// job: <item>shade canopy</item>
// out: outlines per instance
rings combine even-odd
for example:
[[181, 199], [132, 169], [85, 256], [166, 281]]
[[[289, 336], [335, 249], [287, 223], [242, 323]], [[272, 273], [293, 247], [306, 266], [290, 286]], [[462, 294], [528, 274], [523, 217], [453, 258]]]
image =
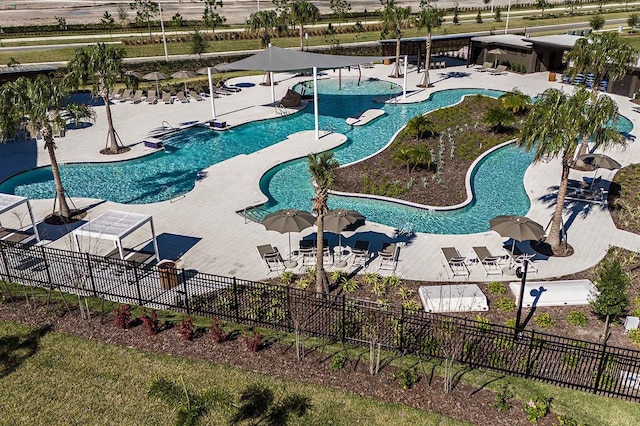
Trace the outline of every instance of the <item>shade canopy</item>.
[[331, 210], [324, 215], [324, 220], [323, 222], [324, 230], [338, 234], [345, 230], [348, 227], [358, 222], [364, 222], [365, 216], [354, 210], [337, 209], [335, 210]]
[[578, 160], [582, 161], [584, 164], [592, 166], [595, 168], [601, 168], [611, 170], [620, 169], [622, 165], [612, 158], [606, 155], [602, 154], [586, 154], [578, 157]]
[[267, 230], [273, 230], [280, 233], [299, 232], [312, 226], [315, 224], [316, 217], [310, 213], [305, 211], [292, 209], [286, 209], [277, 211], [266, 216], [264, 218], [261, 222]]
[[198, 74], [195, 72], [186, 70], [182, 70], [171, 74], [171, 78], [178, 79], [184, 79], [196, 77]]
[[514, 239], [518, 241], [535, 240], [539, 240], [543, 238], [544, 234], [544, 228], [536, 222], [526, 217], [520, 216], [498, 216], [490, 220], [490, 224], [491, 230], [498, 232], [501, 236]]
[[384, 57], [355, 56], [333, 55], [304, 52], [272, 46], [250, 57], [231, 63], [224, 65], [220, 65], [219, 68], [225, 70], [249, 70], [279, 72], [318, 69], [333, 69], [373, 62], [382, 60]]
[[143, 79], [148, 81], [161, 80], [167, 79], [169, 77], [165, 74], [160, 72], [155, 71], [155, 72], [148, 73], [142, 76]]
[[80, 242], [79, 237], [86, 237], [109, 240], [114, 242], [120, 253], [120, 257], [124, 260], [124, 252], [122, 244], [123, 239], [147, 223], [150, 224], [155, 255], [156, 259], [159, 260], [159, 256], [156, 237], [153, 223], [152, 216], [143, 214], [125, 212], [121, 211], [109, 210], [104, 213], [95, 219], [85, 224], [73, 231], [75, 239], [77, 250], [80, 251]]

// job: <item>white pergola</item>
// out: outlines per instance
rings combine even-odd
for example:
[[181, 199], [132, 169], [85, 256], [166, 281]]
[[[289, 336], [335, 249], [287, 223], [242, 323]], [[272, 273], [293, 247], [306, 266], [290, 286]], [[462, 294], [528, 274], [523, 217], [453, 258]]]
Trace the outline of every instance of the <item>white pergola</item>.
[[[30, 203], [28, 198], [9, 194], [0, 193], [0, 215], [18, 207], [22, 205], [22, 204], [26, 204], [36, 239], [40, 241], [38, 230], [36, 226]], [[0, 229], [2, 226], [0, 222]]]
[[73, 234], [76, 245], [77, 251], [81, 252], [80, 243], [80, 237], [85, 237], [101, 239], [113, 241], [120, 254], [120, 258], [124, 260], [125, 255], [122, 243], [123, 239], [147, 223], [150, 224], [155, 257], [159, 261], [159, 254], [152, 216], [148, 215], [111, 210], [104, 213], [95, 219], [85, 224], [73, 231]]

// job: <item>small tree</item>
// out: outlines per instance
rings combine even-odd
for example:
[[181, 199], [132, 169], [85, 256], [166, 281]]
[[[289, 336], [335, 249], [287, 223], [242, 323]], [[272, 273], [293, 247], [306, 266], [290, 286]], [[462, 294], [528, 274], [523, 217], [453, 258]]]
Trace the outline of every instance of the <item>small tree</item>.
[[598, 14], [593, 16], [589, 20], [591, 28], [596, 31], [600, 30], [604, 27], [605, 23], [605, 19], [602, 15]]
[[136, 1], [130, 4], [130, 8], [136, 11], [136, 23], [146, 23], [148, 28], [149, 35], [149, 39], [153, 38], [152, 37], [151, 32], [151, 24], [150, 26], [151, 19], [155, 17], [159, 10], [157, 1], [145, 0], [134, 0]]
[[546, 0], [537, 0], [536, 3], [536, 8], [537, 6], [540, 10], [541, 8], [541, 18], [544, 18], [544, 12], [546, 8], [551, 7], [551, 4]]
[[640, 15], [637, 13], [632, 13], [628, 18], [627, 22], [630, 27], [632, 32], [635, 32], [635, 28], [637, 27], [640, 22]]
[[200, 56], [207, 51], [208, 45], [207, 41], [204, 38], [200, 32], [196, 30], [191, 35], [191, 54]]
[[120, 22], [121, 27], [126, 27], [128, 24], [128, 13], [124, 4], [120, 4], [117, 9], [118, 13], [118, 19]]
[[459, 8], [458, 3], [456, 3], [454, 9], [454, 14], [452, 20], [452, 21], [455, 25], [459, 25]]
[[610, 320], [615, 320], [625, 315], [629, 306], [629, 299], [626, 292], [630, 284], [631, 280], [628, 274], [623, 270], [619, 259], [616, 258], [612, 260], [605, 260], [600, 267], [595, 285], [599, 293], [592, 295], [591, 305], [596, 313], [602, 318], [605, 318], [604, 341], [608, 339], [608, 332]]
[[511, 91], [503, 94], [498, 98], [501, 102], [502, 108], [509, 110], [513, 113], [516, 114], [520, 113], [524, 111], [530, 106], [532, 102], [531, 97], [525, 94], [516, 88]]
[[501, 107], [491, 107], [486, 113], [483, 119], [484, 122], [493, 128], [498, 132], [504, 131], [510, 127], [515, 123], [515, 117], [512, 111], [505, 109]]
[[330, 8], [335, 15], [337, 16], [339, 21], [342, 21], [347, 13], [351, 10], [351, 4], [344, 0], [330, 0]]
[[481, 11], [479, 10], [477, 13], [476, 18], [476, 22], [481, 24], [482, 22], [483, 24], [483, 20]]
[[500, 8], [496, 8], [494, 14], [494, 19], [496, 22], [500, 22], [502, 21], [501, 16], [501, 12]]
[[115, 24], [115, 21], [111, 14], [107, 11], [106, 10], [101, 18], [101, 23], [109, 32], [111, 38], [112, 36], [112, 31]]
[[183, 27], [184, 24], [182, 15], [178, 12], [172, 16], [171, 21], [178, 27]]
[[223, 7], [223, 3], [222, 0], [200, 0], [204, 1], [205, 5], [202, 18], [206, 25], [210, 26], [212, 28], [212, 32], [215, 32], [215, 28], [221, 25], [226, 22], [226, 18], [218, 13], [216, 10]]

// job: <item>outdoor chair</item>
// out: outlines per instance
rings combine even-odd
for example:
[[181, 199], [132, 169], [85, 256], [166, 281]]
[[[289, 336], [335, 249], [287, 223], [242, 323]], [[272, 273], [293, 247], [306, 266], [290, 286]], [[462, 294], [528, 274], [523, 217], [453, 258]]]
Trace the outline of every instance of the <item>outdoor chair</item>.
[[449, 271], [453, 277], [458, 276], [463, 276], [468, 277], [470, 273], [466, 263], [467, 259], [459, 253], [455, 247], [445, 247], [440, 249], [441, 250], [446, 260]]
[[144, 90], [138, 89], [133, 96], [129, 99], [133, 104], [137, 104], [141, 102], [142, 100], [143, 95], [143, 91]]
[[165, 104], [172, 104], [174, 100], [174, 98], [172, 97], [170, 92], [163, 91], [162, 94], [162, 100], [164, 103]]
[[263, 245], [257, 246], [257, 249], [263, 262], [267, 275], [272, 272], [280, 271], [285, 269], [284, 262], [278, 250], [268, 243], [267, 245]]
[[357, 240], [354, 244], [352, 251], [353, 255], [352, 260], [352, 265], [360, 265], [364, 267], [368, 261], [370, 256], [369, 251], [369, 241]]
[[400, 250], [400, 246], [395, 243], [384, 243], [381, 250], [377, 253], [380, 260], [378, 267], [378, 269], [382, 269], [386, 270], [395, 271], [397, 264]]
[[125, 102], [129, 100], [131, 97], [131, 89], [125, 88], [118, 100], [121, 102]]
[[178, 91], [176, 97], [181, 103], [188, 103], [189, 101], [185, 95], [184, 92], [180, 91]]
[[501, 257], [497, 256], [491, 254], [487, 247], [482, 246], [480, 247], [473, 247], [473, 250], [477, 256], [478, 262], [481, 265], [485, 272], [485, 276], [493, 274], [498, 274], [502, 276], [503, 272], [499, 264]]
[[109, 94], [109, 99], [113, 100], [114, 99], [119, 97], [120, 90], [121, 89], [113, 87]]
[[494, 70], [494, 69], [491, 62], [484, 62], [482, 66], [481, 67], [476, 69], [476, 71], [481, 72], [486, 72]]
[[192, 90], [191, 89], [188, 93], [190, 97], [194, 99], [196, 101], [202, 101], [203, 99], [199, 94]]
[[157, 102], [157, 96], [155, 91], [151, 92], [148, 92], [147, 99], [146, 97], [146, 102], [149, 104], [156, 104]]
[[488, 72], [492, 75], [501, 75], [506, 74], [507, 69], [506, 65], [499, 65], [493, 70], [491, 70]]

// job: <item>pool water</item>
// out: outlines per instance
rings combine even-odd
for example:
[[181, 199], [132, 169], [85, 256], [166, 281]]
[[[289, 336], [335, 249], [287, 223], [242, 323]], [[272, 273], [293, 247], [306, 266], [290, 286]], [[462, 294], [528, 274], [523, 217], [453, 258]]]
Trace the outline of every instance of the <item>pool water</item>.
[[[198, 127], [176, 133], [164, 138], [165, 150], [134, 160], [102, 164], [68, 164], [60, 166], [62, 180], [69, 196], [104, 199], [122, 203], [144, 204], [167, 200], [168, 190], [174, 196], [190, 192], [203, 169], [240, 154], [248, 154], [285, 140], [289, 134], [314, 127], [312, 105], [300, 113], [281, 118], [249, 123], [224, 132], [218, 132]], [[488, 230], [488, 219], [500, 214], [525, 214], [529, 208], [529, 201], [524, 191], [523, 176], [533, 156], [512, 145], [498, 150], [486, 157], [476, 168], [473, 178], [474, 202], [465, 208], [450, 212], [433, 212], [392, 203], [349, 197], [329, 197], [330, 208], [348, 208], [358, 210], [371, 221], [423, 232], [461, 234]], [[349, 140], [333, 152], [341, 164], [351, 163], [374, 153], [386, 145], [395, 132], [414, 116], [459, 102], [464, 95], [479, 94], [497, 97], [503, 92], [478, 89], [456, 89], [433, 93], [429, 100], [417, 104], [385, 105], [373, 102], [375, 97], [390, 97], [400, 92], [400, 87], [392, 83], [380, 81], [362, 81], [359, 86], [355, 80], [343, 80], [342, 90], [338, 90], [336, 79], [318, 81], [320, 128], [345, 134]], [[310, 209], [313, 190], [305, 158], [283, 164], [268, 172], [259, 183], [270, 201], [256, 212], [259, 216], [284, 208]], [[16, 175], [0, 184], [0, 192], [17, 194], [34, 199], [52, 198], [55, 192], [50, 167], [44, 167]], [[346, 125], [345, 118], [358, 115], [369, 108], [383, 108], [386, 114], [364, 126], [353, 127]], [[621, 131], [631, 131], [631, 123], [624, 119], [618, 126]]]

